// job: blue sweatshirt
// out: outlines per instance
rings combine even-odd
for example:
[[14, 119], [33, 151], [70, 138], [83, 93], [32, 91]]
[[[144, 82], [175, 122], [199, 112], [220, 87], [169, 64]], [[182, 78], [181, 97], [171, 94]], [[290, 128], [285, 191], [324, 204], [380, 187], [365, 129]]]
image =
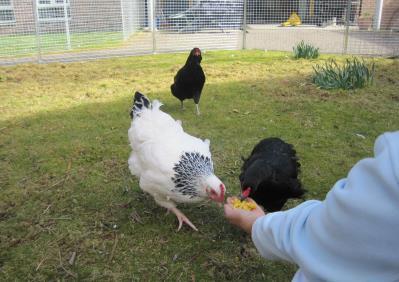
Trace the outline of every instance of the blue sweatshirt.
[[338, 181], [327, 195], [324, 201], [309, 200], [294, 208], [286, 211], [271, 213], [257, 219], [252, 228], [252, 239], [256, 247], [262, 256], [268, 259], [276, 260], [280, 259], [298, 264], [299, 268], [292, 281], [363, 281], [399, 281], [399, 131], [384, 134], [378, 137], [375, 143], [374, 151], [375, 157], [361, 160], [351, 169], [347, 177]]

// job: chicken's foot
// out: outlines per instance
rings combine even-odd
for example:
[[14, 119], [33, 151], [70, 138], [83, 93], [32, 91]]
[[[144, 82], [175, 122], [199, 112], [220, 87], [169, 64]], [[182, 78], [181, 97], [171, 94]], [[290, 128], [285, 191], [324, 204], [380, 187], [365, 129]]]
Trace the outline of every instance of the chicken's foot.
[[193, 229], [193, 230], [198, 231], [198, 230], [184, 214], [179, 210], [175, 207], [168, 209], [170, 210], [175, 214], [179, 222], [179, 225], [177, 231], [179, 231], [184, 223], [185, 223]]

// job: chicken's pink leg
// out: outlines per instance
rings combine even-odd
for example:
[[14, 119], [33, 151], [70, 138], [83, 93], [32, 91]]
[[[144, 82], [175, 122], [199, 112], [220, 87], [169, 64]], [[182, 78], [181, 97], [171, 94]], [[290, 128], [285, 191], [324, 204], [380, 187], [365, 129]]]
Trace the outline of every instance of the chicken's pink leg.
[[176, 216], [179, 222], [178, 231], [180, 230], [183, 224], [184, 223], [185, 223], [193, 229], [193, 230], [198, 231], [198, 230], [184, 214], [179, 210], [175, 207], [169, 209], [176, 215]]

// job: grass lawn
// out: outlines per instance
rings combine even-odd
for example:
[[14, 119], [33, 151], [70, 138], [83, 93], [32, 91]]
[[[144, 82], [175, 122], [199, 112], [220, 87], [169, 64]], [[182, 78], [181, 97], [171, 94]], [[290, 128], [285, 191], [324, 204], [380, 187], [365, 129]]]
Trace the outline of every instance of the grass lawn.
[[[129, 111], [134, 91], [140, 90], [151, 98], [158, 98], [165, 104], [162, 109], [181, 121], [187, 133], [210, 139], [216, 173], [226, 185], [230, 196], [239, 192], [238, 176], [241, 164], [240, 156], [246, 156], [262, 137], [279, 136], [296, 147], [302, 166], [301, 178], [308, 192], [306, 199], [323, 199], [336, 180], [343, 177], [358, 160], [372, 154], [374, 140], [381, 132], [399, 129], [399, 60], [377, 59], [375, 84], [366, 89], [351, 91], [332, 91], [320, 90], [311, 84], [312, 65], [326, 60], [328, 55], [312, 61], [292, 59], [288, 53], [255, 51], [220, 51], [203, 53], [203, 66], [207, 79], [200, 105], [202, 116], [196, 117], [193, 101], [187, 101], [185, 111], [180, 111], [180, 102], [171, 95], [169, 87], [177, 70], [186, 61], [186, 54], [170, 54], [102, 60], [82, 63], [13, 66], [0, 68], [0, 281], [31, 280], [73, 280], [216, 281], [289, 281], [297, 268], [287, 263], [266, 261], [260, 258], [248, 237], [225, 222], [221, 208], [211, 202], [196, 206], [181, 206], [182, 210], [201, 231], [195, 232], [185, 227], [176, 234], [177, 219], [156, 205], [152, 198], [143, 194], [128, 170], [127, 161], [130, 151], [126, 133], [130, 125]], [[289, 201], [285, 208], [293, 207], [302, 201]], [[76, 256], [72, 265], [68, 262], [74, 252]]]
[[[70, 37], [71, 43], [71, 51], [92, 49], [117, 47], [122, 45], [123, 39], [123, 34], [120, 32], [89, 32], [85, 33], [71, 33]], [[36, 35], [16, 35], [0, 36], [0, 56], [26, 56], [37, 55], [37, 43]], [[65, 51], [68, 50], [66, 34], [64, 33], [56, 33], [52, 34], [40, 34], [40, 42], [41, 52], [45, 53]]]

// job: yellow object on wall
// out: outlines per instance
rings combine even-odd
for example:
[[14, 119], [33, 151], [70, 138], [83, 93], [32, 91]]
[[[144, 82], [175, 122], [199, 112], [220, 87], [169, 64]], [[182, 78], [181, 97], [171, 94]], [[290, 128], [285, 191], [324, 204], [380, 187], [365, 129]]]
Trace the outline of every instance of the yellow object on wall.
[[296, 12], [293, 12], [290, 16], [286, 22], [282, 23], [282, 26], [297, 26], [301, 24], [301, 20], [299, 16], [298, 16]]

